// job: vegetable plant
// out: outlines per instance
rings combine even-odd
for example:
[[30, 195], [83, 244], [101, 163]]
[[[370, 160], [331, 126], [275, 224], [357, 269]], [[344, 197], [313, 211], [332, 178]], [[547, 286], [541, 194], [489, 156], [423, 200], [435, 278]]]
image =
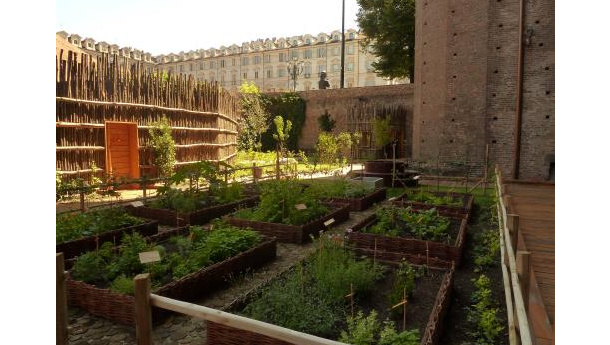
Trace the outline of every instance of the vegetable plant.
[[408, 207], [406, 208], [390, 205], [386, 205], [376, 209], [377, 222], [361, 231], [365, 232], [395, 237], [408, 235], [422, 240], [435, 241], [449, 243], [451, 238], [449, 232], [450, 222], [448, 218], [440, 216], [436, 209], [432, 209], [424, 211], [415, 211]]
[[355, 317], [347, 316], [347, 331], [342, 331], [338, 341], [355, 345], [371, 345], [375, 344], [384, 345], [416, 345], [420, 343], [419, 330], [415, 329], [398, 333], [395, 329], [393, 322], [386, 320], [383, 324], [383, 328], [377, 317], [377, 312], [373, 309], [367, 317], [360, 310]]
[[123, 208], [117, 207], [108, 208], [93, 210], [83, 213], [65, 213], [56, 216], [56, 242], [60, 243], [84, 237], [102, 234], [102, 233], [117, 229], [145, 223], [146, 220], [128, 214]]
[[408, 196], [408, 200], [436, 206], [446, 206], [459, 207], [463, 205], [461, 198], [452, 196], [451, 194], [442, 195], [438, 195], [420, 190], [416, 193], [410, 194]]

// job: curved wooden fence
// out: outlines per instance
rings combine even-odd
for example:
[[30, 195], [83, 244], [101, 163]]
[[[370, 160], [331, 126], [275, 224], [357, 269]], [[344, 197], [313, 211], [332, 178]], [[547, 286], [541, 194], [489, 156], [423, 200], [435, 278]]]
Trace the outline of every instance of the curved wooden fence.
[[99, 168], [98, 175], [107, 170], [107, 155], [106, 122], [117, 122], [137, 125], [137, 147], [140, 173], [155, 177], [153, 152], [149, 146], [148, 128], [165, 115], [169, 121], [176, 146], [177, 165], [201, 161], [227, 161], [236, 155], [237, 121], [239, 114], [239, 102], [237, 97], [214, 83], [199, 82], [191, 76], [166, 74], [161, 71], [146, 68], [139, 62], [129, 65], [127, 59], [105, 54], [99, 57], [81, 53], [78, 60], [76, 53], [62, 51], [56, 58], [56, 169], [64, 176], [88, 176], [93, 162]]

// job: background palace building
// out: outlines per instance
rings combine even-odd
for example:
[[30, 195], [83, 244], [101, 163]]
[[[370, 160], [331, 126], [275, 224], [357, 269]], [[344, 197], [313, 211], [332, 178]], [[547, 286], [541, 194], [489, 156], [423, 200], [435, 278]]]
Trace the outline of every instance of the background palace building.
[[[279, 92], [293, 90], [293, 81], [287, 67], [287, 63], [294, 60], [302, 62], [302, 73], [297, 76], [296, 91], [318, 90], [319, 73], [326, 70], [331, 89], [340, 88], [341, 50], [341, 32], [336, 30], [329, 34], [321, 33], [315, 36], [308, 34], [290, 37], [259, 39], [239, 45], [234, 44], [218, 48], [202, 49], [156, 56], [128, 47], [120, 48], [116, 45], [100, 42], [63, 31], [57, 33], [58, 42], [63, 40], [89, 54], [104, 53], [116, 54], [127, 59], [129, 64], [139, 60], [149, 69], [158, 68], [168, 72], [192, 75], [198, 79], [218, 83], [226, 89], [236, 89], [244, 82], [253, 82], [264, 92]], [[380, 77], [375, 74], [371, 65], [377, 58], [361, 46], [361, 36], [355, 29], [348, 29], [345, 34], [345, 59], [344, 88], [410, 83], [408, 79], [390, 80]]]

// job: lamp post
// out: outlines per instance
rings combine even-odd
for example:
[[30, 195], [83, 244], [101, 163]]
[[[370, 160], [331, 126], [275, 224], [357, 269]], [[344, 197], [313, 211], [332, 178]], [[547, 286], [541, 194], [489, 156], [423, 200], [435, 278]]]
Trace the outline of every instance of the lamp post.
[[293, 81], [293, 91], [296, 91], [296, 86], [297, 76], [301, 74], [303, 71], [303, 61], [297, 61], [297, 57], [293, 57], [292, 61], [287, 62], [287, 69], [288, 73], [292, 79]]

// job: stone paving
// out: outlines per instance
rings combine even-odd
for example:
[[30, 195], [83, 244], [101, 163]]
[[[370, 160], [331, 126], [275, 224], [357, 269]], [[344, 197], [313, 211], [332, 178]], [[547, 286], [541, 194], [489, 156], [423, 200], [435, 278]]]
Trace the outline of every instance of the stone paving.
[[[312, 243], [302, 245], [278, 243], [277, 248], [277, 259], [272, 262], [244, 275], [235, 278], [229, 288], [219, 291], [196, 303], [197, 304], [217, 309], [224, 309], [237, 299], [260, 287], [289, 269], [315, 250]], [[135, 344], [135, 328], [121, 325], [105, 319], [93, 316], [78, 308], [69, 307], [69, 339], [71, 345], [116, 345]], [[185, 344], [206, 344], [206, 333], [205, 321], [185, 315], [174, 314], [166, 319], [162, 324], [154, 326], [153, 333], [154, 343], [158, 345], [173, 344], [187, 345]], [[349, 219], [330, 231], [332, 233], [341, 233], [374, 212], [374, 207], [362, 212], [352, 212]]]

